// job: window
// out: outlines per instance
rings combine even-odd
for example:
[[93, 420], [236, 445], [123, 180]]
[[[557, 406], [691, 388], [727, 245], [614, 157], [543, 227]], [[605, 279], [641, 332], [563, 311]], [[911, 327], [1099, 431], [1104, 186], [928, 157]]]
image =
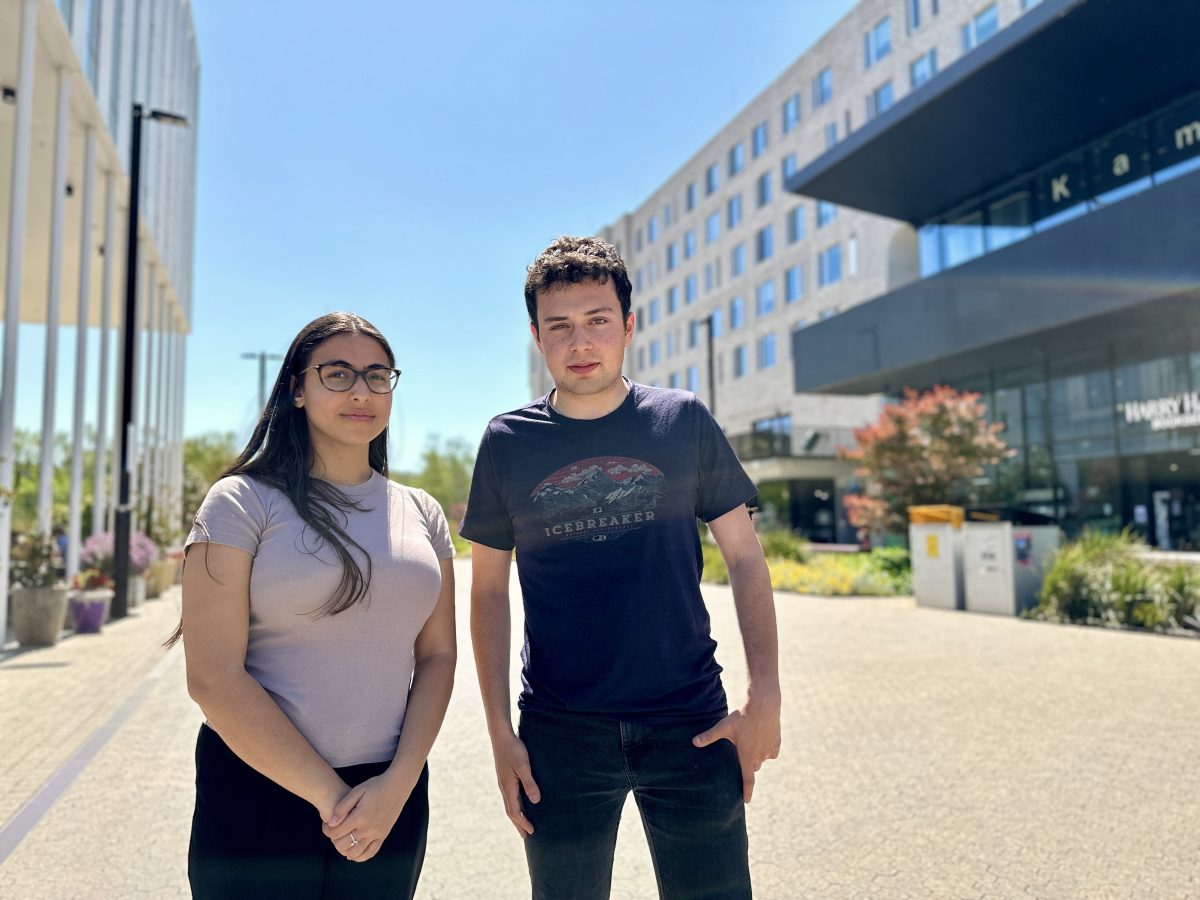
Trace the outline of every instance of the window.
[[722, 309], [718, 307], [711, 312], [709, 317], [711, 334], [714, 339], [720, 336], [722, 331]]
[[699, 340], [699, 333], [702, 326], [702, 320], [692, 320], [689, 322], [688, 335], [688, 345], [689, 349], [693, 349], [698, 346]]
[[822, 310], [819, 314], [819, 320], [827, 320], [837, 314], [837, 307], [829, 307]]
[[685, 259], [689, 259], [696, 253], [696, 235], [694, 229], [690, 229], [684, 234], [683, 241], [683, 250]]
[[782, 131], [785, 135], [800, 123], [800, 93], [796, 92], [784, 102], [782, 109]]
[[668, 203], [663, 206], [663, 225], [664, 229], [670, 228], [673, 223], [673, 209], [671, 204]]
[[642, 291], [643, 283], [643, 271], [640, 267], [636, 269], [635, 276], [635, 292], [639, 293]]
[[983, 10], [970, 21], [962, 26], [961, 34], [962, 38], [962, 49], [965, 54], [995, 34], [998, 29], [998, 16], [996, 4], [992, 4]]
[[675, 372], [671, 372], [668, 377], [668, 387], [671, 389], [679, 389], [679, 375]]
[[659, 364], [660, 360], [660, 343], [659, 339], [655, 338], [650, 343], [649, 358], [650, 366], [653, 367]]
[[719, 185], [719, 166], [715, 163], [709, 166], [706, 175], [706, 195], [710, 195], [718, 189]]
[[825, 133], [826, 149], [832, 149], [837, 143], [837, 121], [829, 122], [825, 127]]
[[704, 269], [704, 277], [705, 285], [704, 289], [706, 293], [712, 291], [715, 285], [714, 272], [714, 268], [712, 263], [706, 263]]
[[830, 67], [824, 67], [812, 80], [812, 107], [816, 110], [832, 100], [832, 71]]
[[761, 317], [769, 314], [774, 311], [775, 301], [774, 280], [769, 280], [759, 284], [756, 289], [756, 315]]
[[690, 365], [687, 370], [687, 390], [694, 394], [699, 392], [699, 370], [697, 365]]
[[642, 230], [639, 227], [635, 232], [635, 251], [638, 252], [642, 251], [643, 243]]
[[771, 173], [768, 171], [761, 174], [757, 181], [757, 204], [760, 209], [771, 201]]
[[890, 16], [883, 19], [864, 35], [864, 68], [869, 68], [887, 56], [891, 50]]
[[686, 208], [689, 212], [695, 209], [697, 199], [697, 187], [695, 181], [688, 183], [686, 190]]
[[818, 276], [818, 285], [822, 287], [831, 285], [841, 280], [841, 250], [840, 245], [836, 244], [819, 253], [818, 260], [819, 267]]
[[1022, 11], [1026, 11], [1040, 4], [1042, 0], [1022, 0]]
[[660, 305], [659, 300], [656, 298], [649, 301], [649, 324], [653, 325], [658, 323], [660, 316]]
[[746, 260], [745, 246], [743, 242], [735, 246], [731, 252], [731, 276], [737, 276], [743, 274], [745, 270]]
[[831, 222], [836, 218], [837, 212], [837, 208], [836, 204], [821, 200], [817, 205], [816, 223], [818, 228], [823, 227]]
[[727, 228], [732, 229], [740, 223], [742, 216], [742, 199], [740, 193], [729, 198], [727, 205]]
[[730, 302], [730, 329], [735, 330], [743, 326], [745, 322], [744, 301], [741, 296], [733, 298]]
[[728, 172], [731, 177], [741, 172], [744, 167], [744, 144], [738, 143], [731, 148], [728, 155]]
[[640, 372], [645, 368], [645, 347], [638, 347], [637, 352], [637, 371]]
[[764, 120], [754, 127], [752, 134], [752, 154], [753, 158], [758, 158], [767, 149], [768, 143], [768, 123]]
[[867, 98], [866, 119], [870, 120], [884, 112], [893, 105], [894, 99], [892, 82], [889, 80], [874, 91]]
[[678, 286], [671, 286], [667, 291], [667, 314], [670, 315], [676, 312], [678, 307]]
[[910, 80], [912, 89], [915, 89], [931, 79], [937, 73], [936, 48], [932, 48], [910, 65]]
[[795, 243], [804, 237], [805, 233], [804, 214], [804, 208], [801, 204], [791, 209], [787, 215], [787, 240], [789, 244]]
[[773, 253], [773, 237], [772, 226], [768, 225], [758, 231], [756, 238], [756, 262], [762, 262], [772, 257]]
[[684, 294], [685, 304], [691, 305], [696, 299], [698, 295], [697, 283], [697, 275], [691, 274], [685, 280], [685, 290]]
[[675, 354], [677, 350], [676, 345], [676, 339], [675, 332], [671, 331], [668, 331], [666, 337], [666, 358], [671, 359]]
[[658, 225], [657, 218], [652, 216], [647, 223], [647, 239], [648, 243], [654, 243], [657, 237], [658, 229]]
[[921, 19], [920, 6], [921, 0], [905, 0], [906, 14], [906, 28], [909, 33], [913, 32], [919, 28]]
[[783, 183], [797, 171], [797, 164], [796, 155], [794, 152], [786, 155], [783, 159], [781, 165], [782, 179]]
[[743, 377], [747, 374], [748, 366], [748, 358], [747, 347], [744, 343], [734, 348], [733, 359], [733, 378], [739, 378]]
[[803, 297], [803, 268], [800, 264], [786, 269], [785, 278], [785, 299], [787, 303], [795, 302]]
[[776, 364], [776, 343], [774, 334], [768, 334], [760, 337], [757, 343], [757, 365], [759, 370], [763, 370], [771, 368]]
[[672, 271], [678, 263], [678, 244], [674, 242], [667, 246], [666, 251], [666, 267], [667, 271]]

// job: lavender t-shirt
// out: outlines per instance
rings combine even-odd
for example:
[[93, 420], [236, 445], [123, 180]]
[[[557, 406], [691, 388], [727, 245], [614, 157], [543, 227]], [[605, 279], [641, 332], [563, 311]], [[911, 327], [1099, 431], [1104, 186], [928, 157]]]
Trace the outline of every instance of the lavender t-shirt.
[[[337, 589], [343, 569], [335, 554], [300, 518], [287, 495], [248, 476], [229, 476], [215, 483], [199, 510], [185, 545], [210, 542], [241, 548], [253, 556], [250, 584], [249, 631], [245, 665], [315, 749], [333, 767], [390, 760], [395, 754], [414, 667], [414, 641], [435, 607], [441, 587], [440, 560], [454, 556], [446, 520], [437, 502], [422, 490], [402, 486], [374, 473], [365, 484], [338, 488], [364, 508], [345, 510], [347, 533], [369, 554], [373, 567], [367, 597], [337, 616], [318, 613]], [[188, 553], [188, 565], [204, 565], [203, 547]], [[367, 562], [351, 548], [365, 576]]]

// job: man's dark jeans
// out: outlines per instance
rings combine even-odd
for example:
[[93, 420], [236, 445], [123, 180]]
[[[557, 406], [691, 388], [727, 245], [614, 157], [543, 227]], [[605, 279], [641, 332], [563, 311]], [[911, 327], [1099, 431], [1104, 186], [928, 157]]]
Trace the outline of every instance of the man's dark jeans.
[[608, 898], [619, 819], [628, 793], [632, 790], [640, 812], [657, 878], [660, 897], [666, 900], [742, 900], [751, 896], [741, 775], [735, 747], [726, 739], [704, 748], [693, 747], [691, 739], [714, 724], [714, 720], [651, 726], [564, 714], [522, 711], [518, 733], [528, 750], [533, 776], [541, 792], [541, 802], [533, 804], [522, 794], [523, 809], [536, 831], [525, 842], [534, 900], [586, 900]]

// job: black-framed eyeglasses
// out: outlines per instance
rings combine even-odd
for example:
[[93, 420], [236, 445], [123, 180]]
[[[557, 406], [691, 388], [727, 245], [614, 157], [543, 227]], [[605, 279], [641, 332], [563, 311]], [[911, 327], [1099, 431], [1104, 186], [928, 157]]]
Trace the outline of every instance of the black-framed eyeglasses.
[[309, 369], [315, 370], [323, 386], [331, 391], [346, 392], [352, 389], [360, 376], [371, 392], [378, 394], [388, 394], [394, 390], [402, 372], [398, 369], [379, 366], [371, 367], [365, 370], [358, 370], [341, 362], [334, 362], [313, 365], [299, 371], [298, 376]]

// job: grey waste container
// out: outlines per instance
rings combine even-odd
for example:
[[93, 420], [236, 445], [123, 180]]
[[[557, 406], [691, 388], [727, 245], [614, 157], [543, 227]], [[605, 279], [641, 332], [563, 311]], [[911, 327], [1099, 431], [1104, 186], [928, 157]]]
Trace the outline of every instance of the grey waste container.
[[967, 610], [1014, 616], [1036, 605], [1037, 597], [1047, 566], [1063, 539], [1062, 531], [1055, 525], [1015, 525], [1010, 522], [979, 522], [967, 521], [963, 531], [963, 559], [965, 604]]

